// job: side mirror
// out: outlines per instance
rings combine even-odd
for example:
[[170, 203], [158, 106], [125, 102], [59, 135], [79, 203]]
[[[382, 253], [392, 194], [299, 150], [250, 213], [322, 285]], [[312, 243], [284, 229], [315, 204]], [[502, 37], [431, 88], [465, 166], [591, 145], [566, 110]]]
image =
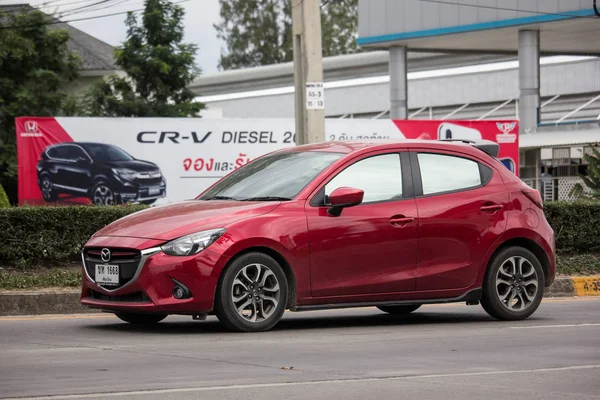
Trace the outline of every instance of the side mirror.
[[341, 215], [343, 208], [352, 207], [361, 204], [363, 200], [364, 196], [364, 191], [359, 189], [347, 187], [341, 187], [334, 190], [329, 196], [329, 201], [331, 206], [328, 210], [328, 213], [333, 216], [337, 216]]

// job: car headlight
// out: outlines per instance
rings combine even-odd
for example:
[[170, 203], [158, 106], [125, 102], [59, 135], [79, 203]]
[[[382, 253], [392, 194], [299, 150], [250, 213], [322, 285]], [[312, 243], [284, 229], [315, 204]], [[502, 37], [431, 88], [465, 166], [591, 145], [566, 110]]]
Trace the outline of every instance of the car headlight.
[[132, 179], [136, 177], [137, 176], [137, 172], [126, 168], [115, 168], [111, 170], [116, 174], [125, 179]]
[[167, 255], [180, 256], [186, 256], [196, 254], [205, 249], [218, 239], [226, 230], [222, 228], [199, 232], [170, 241], [161, 247], [162, 251]]

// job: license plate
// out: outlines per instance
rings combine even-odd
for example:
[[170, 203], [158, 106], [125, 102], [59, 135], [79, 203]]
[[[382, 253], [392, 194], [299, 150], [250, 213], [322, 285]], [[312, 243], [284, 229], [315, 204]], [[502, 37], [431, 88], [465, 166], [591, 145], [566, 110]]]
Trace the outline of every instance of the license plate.
[[149, 189], [149, 195], [155, 195], [160, 194], [161, 189], [158, 187], [152, 187], [150, 188]]
[[105, 285], [118, 286], [119, 284], [119, 265], [97, 264], [96, 265], [95, 277], [96, 283]]

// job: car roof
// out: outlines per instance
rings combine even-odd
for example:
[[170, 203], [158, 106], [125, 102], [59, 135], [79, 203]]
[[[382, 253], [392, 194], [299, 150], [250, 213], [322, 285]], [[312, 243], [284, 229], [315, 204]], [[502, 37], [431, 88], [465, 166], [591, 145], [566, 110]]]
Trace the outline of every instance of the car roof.
[[308, 151], [334, 152], [347, 154], [361, 152], [366, 152], [379, 150], [405, 148], [405, 149], [416, 148], [422, 148], [436, 150], [457, 151], [475, 156], [480, 156], [486, 153], [469, 143], [460, 141], [447, 141], [419, 139], [399, 139], [393, 140], [383, 139], [381, 140], [347, 141], [331, 141], [297, 146], [284, 149], [283, 151], [295, 151], [299, 152]]

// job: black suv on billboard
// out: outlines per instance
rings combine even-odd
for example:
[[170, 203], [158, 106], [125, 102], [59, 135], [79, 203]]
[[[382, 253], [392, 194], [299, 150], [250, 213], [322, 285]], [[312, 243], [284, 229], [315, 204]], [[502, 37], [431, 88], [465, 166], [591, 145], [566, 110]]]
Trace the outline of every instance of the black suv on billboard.
[[151, 162], [136, 159], [117, 146], [101, 143], [73, 142], [50, 145], [43, 152], [37, 166], [38, 185], [41, 189], [44, 200], [49, 202], [56, 201], [60, 193], [68, 194], [79, 197], [83, 195], [89, 198], [95, 205], [103, 205], [130, 202], [139, 202], [145, 204], [152, 204], [159, 198], [166, 197], [166, 183], [158, 166]]

